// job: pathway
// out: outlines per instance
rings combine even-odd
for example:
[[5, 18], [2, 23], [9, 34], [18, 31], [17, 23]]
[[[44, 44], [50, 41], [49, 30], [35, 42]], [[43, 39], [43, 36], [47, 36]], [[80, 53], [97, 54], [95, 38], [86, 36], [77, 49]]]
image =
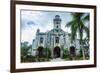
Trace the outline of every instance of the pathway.
[[60, 58], [54, 58], [56, 59], [52, 59], [51, 62], [63, 61], [65, 60]]

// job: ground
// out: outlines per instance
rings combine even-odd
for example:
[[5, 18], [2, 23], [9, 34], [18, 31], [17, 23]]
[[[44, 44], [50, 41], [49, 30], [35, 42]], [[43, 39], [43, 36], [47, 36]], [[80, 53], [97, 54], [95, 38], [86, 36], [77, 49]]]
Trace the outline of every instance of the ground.
[[62, 61], [66, 61], [64, 59], [58, 58], [56, 58], [54, 59], [49, 60], [52, 62]]

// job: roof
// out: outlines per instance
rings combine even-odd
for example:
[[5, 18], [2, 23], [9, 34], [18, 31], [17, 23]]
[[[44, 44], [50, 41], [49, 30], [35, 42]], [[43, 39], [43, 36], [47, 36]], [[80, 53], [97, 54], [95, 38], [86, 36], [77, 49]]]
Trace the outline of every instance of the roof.
[[39, 35], [46, 35], [46, 33], [40, 32]]

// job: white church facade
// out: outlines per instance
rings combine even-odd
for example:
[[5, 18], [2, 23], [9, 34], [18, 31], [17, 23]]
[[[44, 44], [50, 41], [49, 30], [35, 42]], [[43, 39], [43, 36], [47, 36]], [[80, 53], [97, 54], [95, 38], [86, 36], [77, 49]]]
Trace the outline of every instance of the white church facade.
[[37, 29], [36, 36], [34, 39], [33, 37], [32, 48], [31, 54], [34, 56], [36, 56], [37, 49], [40, 47], [47, 48], [49, 48], [51, 52], [51, 57], [54, 57], [52, 58], [57, 57], [62, 57], [63, 53], [63, 49], [68, 49], [66, 50], [70, 51], [70, 47], [73, 46], [75, 47], [75, 53], [78, 54], [80, 49], [79, 46], [80, 48], [79, 41], [77, 38], [77, 36], [75, 39], [72, 45], [71, 40], [71, 34], [66, 31], [65, 31], [61, 28], [62, 20], [59, 15], [55, 15], [54, 19], [53, 20], [53, 26], [52, 30], [45, 32], [41, 32], [40, 29]]

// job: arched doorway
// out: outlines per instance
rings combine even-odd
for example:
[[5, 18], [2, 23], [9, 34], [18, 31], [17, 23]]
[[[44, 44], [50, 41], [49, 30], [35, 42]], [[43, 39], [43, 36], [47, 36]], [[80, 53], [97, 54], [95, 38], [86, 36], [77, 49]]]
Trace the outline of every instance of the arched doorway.
[[37, 56], [41, 58], [42, 56], [43, 58], [43, 47], [41, 45], [39, 48], [38, 46], [37, 52]]
[[56, 58], [60, 57], [60, 49], [57, 45], [57, 47], [55, 47], [53, 51], [54, 55], [54, 58]]
[[75, 48], [76, 47], [72, 46], [70, 48], [70, 54], [71, 56], [75, 56], [76, 52], [75, 54]]

